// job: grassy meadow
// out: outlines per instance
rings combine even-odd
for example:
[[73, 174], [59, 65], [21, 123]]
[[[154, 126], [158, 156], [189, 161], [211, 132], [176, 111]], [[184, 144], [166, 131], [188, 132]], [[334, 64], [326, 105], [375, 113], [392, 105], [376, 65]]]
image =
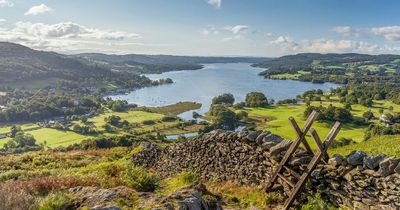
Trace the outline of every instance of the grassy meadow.
[[[248, 112], [250, 120], [256, 123], [257, 129], [268, 130], [287, 139], [295, 139], [296, 134], [288, 120], [289, 117], [294, 117], [300, 126], [304, 124], [306, 119], [304, 118], [303, 114], [306, 108], [305, 103], [294, 105], [278, 105], [265, 108], [247, 108], [244, 110]], [[400, 106], [387, 101], [374, 101], [374, 106], [369, 108], [359, 105], [352, 105], [352, 115], [361, 117], [364, 112], [368, 110], [372, 111], [377, 118], [379, 115], [379, 109], [382, 109], [386, 112], [390, 112], [387, 107], [392, 106], [394, 112], [400, 112]], [[337, 138], [335, 139], [339, 139], [343, 137], [352, 139], [357, 142], [362, 142], [364, 139], [364, 131], [367, 126], [359, 126], [351, 124], [344, 124]], [[327, 135], [334, 123], [315, 122], [313, 126], [317, 131], [321, 138], [324, 139]], [[316, 106], [322, 105], [327, 107], [330, 103], [335, 106], [342, 107], [343, 105], [332, 98], [332, 101], [312, 102], [311, 105]], [[310, 135], [307, 135], [307, 138], [313, 148], [317, 148]]]

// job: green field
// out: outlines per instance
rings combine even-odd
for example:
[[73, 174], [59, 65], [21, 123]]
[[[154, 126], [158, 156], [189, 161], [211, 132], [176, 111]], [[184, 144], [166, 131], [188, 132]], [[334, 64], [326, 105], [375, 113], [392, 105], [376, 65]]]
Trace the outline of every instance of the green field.
[[[297, 105], [285, 105], [273, 106], [266, 108], [246, 108], [246, 110], [249, 114], [250, 120], [255, 121], [258, 129], [267, 130], [288, 139], [294, 139], [296, 135], [288, 120], [289, 117], [294, 117], [299, 124], [303, 125], [305, 121], [303, 114], [306, 108], [305, 104], [299, 104]], [[371, 108], [364, 107], [360, 105], [353, 105], [352, 115], [361, 116], [365, 111], [370, 110], [374, 112], [375, 116], [379, 116], [379, 109], [382, 108], [388, 113], [388, 106], [393, 106], [394, 111], [400, 111], [400, 106], [386, 101], [375, 101], [373, 107]], [[360, 142], [364, 140], [364, 131], [366, 127], [353, 125], [354, 124], [344, 124], [337, 138], [338, 139], [343, 137], [352, 139], [357, 142]], [[315, 122], [313, 126], [317, 131], [322, 139], [326, 137], [333, 124], [331, 123]], [[336, 102], [313, 102], [312, 105], [317, 106], [321, 104], [327, 106], [332, 103], [335, 106], [344, 106], [340, 103]], [[307, 137], [310, 142], [311, 138], [309, 135]], [[312, 140], [311, 145], [315, 148]]]
[[[48, 128], [42, 128], [34, 130], [25, 132], [34, 136], [37, 142], [36, 141], [37, 144], [46, 143], [46, 146], [52, 147], [52, 148], [60, 146], [67, 146], [76, 143], [78, 143], [85, 139], [90, 138], [89, 136], [85, 136], [69, 131], [62, 131], [54, 129]], [[8, 138], [0, 140], [0, 146], [3, 147], [3, 145], [11, 138]]]
[[192, 102], [180, 102], [178, 103], [161, 107], [153, 107], [149, 109], [152, 111], [160, 114], [169, 115], [178, 115], [185, 112], [192, 110], [200, 109], [202, 105], [198, 103]]
[[331, 154], [336, 154], [347, 155], [353, 151], [356, 150], [361, 150], [366, 152], [370, 155], [375, 155], [384, 153], [385, 155], [400, 157], [400, 135], [395, 135], [393, 136], [383, 136], [374, 138], [367, 141], [364, 141], [357, 144], [349, 145], [333, 149], [332, 149], [328, 152]]
[[[38, 129], [41, 128], [37, 125], [32, 123], [28, 124], [25, 124], [21, 125], [21, 129], [24, 131], [26, 131]], [[10, 132], [11, 126], [8, 126], [4, 127], [0, 127], [0, 134], [6, 134]]]
[[152, 120], [157, 121], [155, 120], [160, 120], [165, 116], [157, 113], [153, 113], [141, 111], [129, 111], [127, 112], [113, 112], [102, 114], [93, 118], [89, 119], [88, 123], [89, 122], [92, 122], [97, 128], [101, 128], [106, 124], [104, 120], [104, 119], [113, 115], [118, 116], [122, 119], [120, 120], [126, 120], [130, 123], [141, 123], [146, 120]]

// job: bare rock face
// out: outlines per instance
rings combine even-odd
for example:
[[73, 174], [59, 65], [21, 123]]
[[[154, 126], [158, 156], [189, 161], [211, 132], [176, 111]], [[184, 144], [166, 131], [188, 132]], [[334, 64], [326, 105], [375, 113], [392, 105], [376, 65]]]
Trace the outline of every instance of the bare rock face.
[[[144, 146], [142, 151], [133, 155], [132, 160], [135, 164], [151, 168], [163, 177], [168, 177], [184, 171], [191, 170], [198, 173], [203, 180], [217, 179], [221, 181], [231, 181], [246, 185], [264, 185], [269, 178], [292, 143], [267, 131], [261, 132], [250, 132], [246, 131], [236, 132], [218, 130], [201, 136], [196, 139], [176, 144], [171, 144], [164, 148], [153, 145]], [[307, 195], [319, 192], [325, 200], [337, 206], [345, 205], [353, 208], [363, 206], [367, 209], [400, 209], [400, 160], [396, 158], [388, 158], [384, 155], [368, 157], [366, 153], [361, 151], [355, 151], [345, 157], [333, 155], [325, 166], [322, 162], [312, 174], [311, 179], [297, 199], [301, 202]], [[209, 209], [216, 209], [220, 207], [211, 207], [201, 190], [187, 192], [178, 200], [182, 204], [180, 208], [185, 209], [204, 209], [206, 203]], [[299, 174], [303, 174], [312, 156], [302, 149], [298, 149], [289, 163], [290, 167]], [[283, 190], [287, 196], [291, 193], [290, 189], [284, 181], [278, 179], [277, 187]], [[285, 176], [289, 180], [295, 181], [291, 175], [286, 172]]]
[[132, 195], [136, 193], [135, 191], [129, 188], [120, 186], [116, 188], [108, 189], [102, 189], [95, 187], [77, 187], [69, 189], [69, 193], [75, 197], [74, 204], [77, 208], [82, 207], [87, 207], [92, 210], [119, 210], [121, 209], [115, 205], [115, 199], [131, 199]]

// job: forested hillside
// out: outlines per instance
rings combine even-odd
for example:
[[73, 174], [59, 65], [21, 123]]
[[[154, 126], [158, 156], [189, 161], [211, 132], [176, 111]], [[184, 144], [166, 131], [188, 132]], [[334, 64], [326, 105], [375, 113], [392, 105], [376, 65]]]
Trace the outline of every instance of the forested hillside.
[[372, 55], [348, 53], [349, 54], [327, 54], [305, 53], [303, 54], [291, 55], [285, 56], [255, 64], [255, 66], [269, 69], [259, 74], [268, 78], [277, 79], [296, 79], [304, 81], [310, 81], [318, 83], [323, 82], [333, 82], [345, 84], [352, 81], [361, 82], [381, 81], [382, 82], [398, 83], [400, 80], [400, 55]]
[[257, 63], [265, 60], [268, 58], [254, 57], [210, 57], [188, 56], [157, 55], [142, 55], [138, 54], [118, 55], [110, 55], [94, 53], [88, 53], [75, 55], [73, 57], [78, 59], [85, 63], [109, 68], [121, 71], [129, 71], [139, 73], [159, 73], [176, 70], [194, 70], [202, 68], [202, 64], [213, 63]]

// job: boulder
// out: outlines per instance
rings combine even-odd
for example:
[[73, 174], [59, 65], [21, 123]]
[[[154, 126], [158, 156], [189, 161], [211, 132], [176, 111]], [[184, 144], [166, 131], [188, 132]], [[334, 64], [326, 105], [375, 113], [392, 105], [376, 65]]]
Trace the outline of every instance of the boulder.
[[394, 170], [396, 173], [400, 174], [400, 162]]
[[381, 176], [387, 176], [393, 173], [394, 173], [395, 169], [398, 165], [400, 163], [400, 159], [399, 158], [391, 157], [392, 158], [387, 158], [381, 162], [380, 162], [379, 166], [379, 170], [378, 171]]
[[254, 131], [250, 132], [246, 137], [248, 141], [249, 140], [251, 142], [255, 142], [258, 137], [262, 132], [260, 131]]
[[368, 155], [365, 152], [361, 151], [354, 151], [350, 153], [346, 158], [347, 163], [354, 166], [361, 165], [363, 164], [363, 159]]
[[335, 167], [341, 165], [345, 159], [344, 160], [343, 156], [336, 154], [332, 156], [333, 157], [329, 159], [328, 164], [333, 166]]
[[374, 169], [378, 167], [380, 162], [384, 160], [387, 156], [382, 154], [381, 155], [366, 157], [364, 158], [363, 163], [365, 168]]
[[269, 131], [265, 131], [263, 132], [256, 138], [256, 142], [259, 144], [262, 144], [263, 142], [264, 137], [265, 137], [271, 133]]
[[193, 193], [190, 195], [182, 201], [179, 202], [179, 210], [208, 210], [210, 209], [207, 204], [198, 194], [194, 193]]
[[284, 151], [289, 150], [287, 149], [291, 146], [292, 142], [293, 141], [288, 140], [284, 140], [282, 141], [278, 144], [274, 146], [271, 149], [270, 147], [270, 151], [271, 155], [275, 156]]
[[276, 135], [271, 133], [271, 134], [266, 135], [263, 139], [264, 142], [270, 142], [278, 144], [279, 143], [284, 140], [282, 137]]

